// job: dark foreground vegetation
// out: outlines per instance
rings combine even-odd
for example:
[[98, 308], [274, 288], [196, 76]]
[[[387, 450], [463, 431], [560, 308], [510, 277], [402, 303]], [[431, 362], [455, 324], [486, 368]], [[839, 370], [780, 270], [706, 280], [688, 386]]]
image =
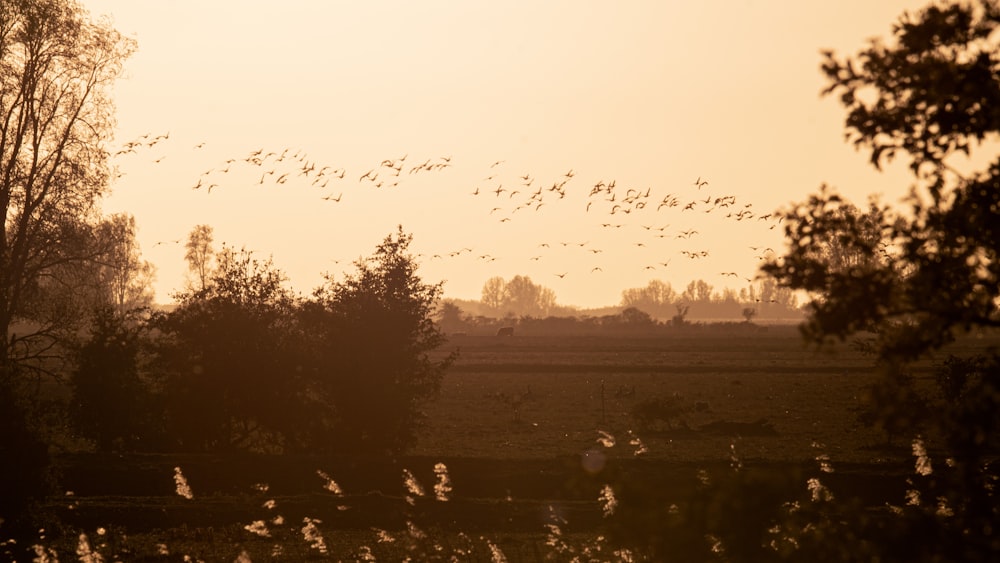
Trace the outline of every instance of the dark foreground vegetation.
[[[651, 337], [453, 336], [439, 353], [460, 350], [460, 356], [442, 379], [440, 393], [424, 407], [428, 422], [410, 451], [398, 456], [234, 453], [66, 453], [53, 459], [58, 488], [35, 508], [42, 529], [21, 540], [71, 555], [86, 534], [90, 547], [107, 558], [169, 560], [158, 552], [207, 560], [235, 560], [243, 550], [251, 560], [271, 559], [276, 549], [287, 559], [355, 560], [369, 553], [378, 560], [425, 559], [506, 560], [661, 560], [667, 552], [693, 560], [715, 557], [705, 537], [748, 543], [740, 548], [758, 560], [779, 558], [773, 547], [788, 539], [788, 527], [812, 511], [838, 510], [856, 519], [857, 540], [885, 549], [885, 530], [932, 479], [949, 470], [933, 436], [926, 435], [926, 453], [916, 453], [910, 437], [893, 437], [866, 424], [865, 392], [879, 376], [864, 353], [847, 344], [820, 351], [804, 347], [794, 326], [736, 334], [706, 326], [694, 333]], [[934, 388], [936, 368], [948, 354], [966, 355], [985, 344], [1000, 343], [1000, 335], [982, 334], [951, 344], [943, 356], [918, 363], [913, 374], [919, 388]], [[918, 474], [919, 463], [930, 463], [930, 477]], [[321, 536], [326, 554], [311, 540]]]
[[[11, 559], [232, 560], [290, 559], [389, 560], [996, 561], [1000, 554], [997, 443], [1000, 427], [1000, 313], [1000, 159], [987, 154], [985, 169], [959, 170], [954, 161], [1000, 134], [1000, 5], [989, 0], [938, 3], [898, 21], [889, 42], [874, 41], [853, 59], [826, 54], [821, 70], [848, 111], [847, 136], [879, 166], [894, 157], [909, 159], [915, 186], [899, 208], [873, 200], [860, 209], [826, 188], [783, 214], [788, 249], [762, 267], [781, 289], [807, 293], [805, 343], [778, 330], [756, 331], [750, 321], [709, 328], [672, 321], [669, 330], [611, 340], [593, 333], [565, 343], [528, 336], [446, 336], [434, 318], [442, 287], [421, 282], [402, 227], [343, 279], [331, 279], [307, 298], [292, 297], [276, 269], [246, 252], [223, 248], [214, 267], [206, 268], [205, 233], [193, 233], [187, 249], [194, 279], [173, 310], [148, 314], [135, 290], [144, 270], [127, 244], [135, 230], [126, 218], [100, 219], [95, 205], [108, 184], [107, 154], [101, 142], [113, 123], [104, 92], [134, 47], [104, 23], [94, 24], [69, 0], [0, 1], [0, 156], [0, 197], [6, 217], [0, 246], [0, 525], [4, 556]], [[635, 307], [620, 319], [630, 329], [649, 320]]]

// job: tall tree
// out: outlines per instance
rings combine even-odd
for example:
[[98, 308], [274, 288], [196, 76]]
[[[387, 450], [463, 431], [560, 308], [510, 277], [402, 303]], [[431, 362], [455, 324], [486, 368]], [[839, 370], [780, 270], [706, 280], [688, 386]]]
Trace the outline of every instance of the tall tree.
[[646, 287], [625, 289], [622, 293], [622, 307], [633, 307], [638, 308], [657, 317], [669, 317], [669, 309], [678, 297], [676, 292], [669, 283], [654, 279], [649, 282]]
[[[33, 298], [43, 279], [56, 274], [60, 265], [94, 258], [92, 246], [79, 243], [97, 215], [96, 203], [107, 189], [109, 176], [105, 141], [110, 138], [114, 122], [109, 90], [135, 46], [104, 22], [92, 22], [86, 12], [73, 0], [41, 0], [0, 3], [0, 207], [4, 227], [0, 231], [0, 335], [8, 336], [12, 321], [33, 317], [30, 305], [39, 302]], [[5, 337], [0, 348], [0, 378], [10, 378], [14, 359], [11, 340]]]
[[452, 354], [433, 354], [446, 340], [432, 319], [443, 284], [426, 284], [417, 274], [417, 264], [408, 249], [413, 237], [399, 228], [396, 234], [385, 238], [372, 256], [355, 262], [357, 271], [341, 280], [327, 277], [326, 284], [314, 291], [315, 300], [306, 305], [303, 312], [304, 332], [316, 338], [309, 348], [316, 352], [316, 392], [329, 407], [324, 415], [314, 417], [316, 432], [313, 439], [316, 446], [336, 451], [371, 453], [400, 452], [413, 444], [422, 418], [421, 407], [438, 389], [445, 370], [455, 358]]
[[151, 305], [153, 300], [152, 284], [155, 268], [151, 263], [142, 259], [140, 246], [136, 238], [136, 230], [135, 217], [123, 213], [110, 216], [103, 224], [104, 235], [108, 238], [106, 245], [108, 251], [100, 260], [100, 282], [104, 295], [104, 304], [111, 307], [120, 318], [124, 318], [128, 311]]
[[550, 289], [535, 283], [527, 276], [516, 275], [504, 285], [504, 300], [503, 311], [512, 312], [519, 315], [541, 317], [547, 316], [555, 305], [555, 293]]
[[[51, 301], [39, 298], [39, 288], [60, 285], [60, 266], [93, 258], [93, 246], [79, 243], [91, 233], [97, 200], [107, 188], [109, 176], [104, 142], [111, 137], [114, 109], [107, 95], [135, 44], [119, 35], [105, 22], [92, 22], [86, 12], [74, 0], [39, 0], [31, 1], [0, 1], [0, 227], [0, 429], [0, 458], [19, 462], [1, 464], [0, 481], [6, 484], [0, 495], [10, 500], [0, 518], [12, 517], [14, 500], [33, 490], [47, 451], [31, 436], [18, 388], [26, 368], [45, 366], [41, 361], [29, 366], [28, 356], [36, 356], [51, 348], [54, 324], [39, 316], [54, 312]], [[18, 329], [19, 334], [11, 334], [12, 323], [27, 320]]]
[[495, 313], [500, 314], [505, 300], [505, 290], [506, 282], [501, 276], [495, 276], [488, 279], [484, 284], [481, 295], [481, 301], [487, 308]]
[[215, 253], [213, 246], [213, 228], [208, 225], [196, 225], [189, 234], [185, 247], [185, 259], [188, 263], [189, 275], [194, 279], [189, 282], [189, 286], [197, 291], [205, 290], [212, 273], [212, 264]]
[[[1000, 157], [977, 150], [1000, 134], [1000, 3], [993, 0], [937, 2], [914, 14], [904, 14], [893, 28], [893, 41], [874, 40], [856, 56], [843, 59], [826, 52], [823, 69], [829, 84], [826, 93], [837, 94], [846, 108], [848, 137], [868, 153], [875, 168], [898, 156], [907, 157], [916, 182], [901, 209], [874, 201], [862, 212], [826, 189], [785, 213], [788, 252], [763, 268], [783, 285], [810, 292], [809, 317], [803, 333], [815, 342], [846, 338], [866, 330], [876, 335], [867, 345], [878, 362], [882, 377], [872, 390], [871, 420], [897, 432], [924, 436], [948, 467], [914, 477], [915, 499], [890, 523], [897, 529], [877, 531], [878, 537], [901, 539], [878, 544], [882, 552], [853, 554], [863, 559], [989, 561], [1000, 551], [1000, 501], [995, 489], [995, 458], [1000, 430], [1000, 353], [986, 348], [971, 357], [950, 358], [939, 369], [933, 391], [913, 384], [911, 362], [926, 358], [969, 331], [1000, 328]], [[851, 260], [829, 260], [830, 243], [847, 250]], [[835, 542], [825, 529], [812, 541]], [[984, 169], [963, 171], [978, 162], [988, 162]]]
[[256, 450], [276, 451], [284, 448], [299, 422], [300, 409], [295, 404], [300, 382], [295, 369], [301, 338], [295, 329], [295, 300], [284, 285], [285, 277], [269, 260], [257, 260], [250, 251], [222, 247], [218, 257], [218, 267], [204, 290], [192, 290], [178, 295], [178, 306], [171, 311], [154, 314], [151, 323], [161, 333], [156, 343], [158, 368], [162, 376], [169, 428], [178, 448], [196, 451]]

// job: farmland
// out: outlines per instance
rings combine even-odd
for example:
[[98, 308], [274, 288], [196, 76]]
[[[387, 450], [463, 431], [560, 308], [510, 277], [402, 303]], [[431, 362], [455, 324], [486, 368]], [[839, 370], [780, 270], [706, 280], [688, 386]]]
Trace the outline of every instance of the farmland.
[[[310, 521], [326, 538], [328, 553], [347, 560], [369, 553], [381, 560], [394, 560], [399, 554], [440, 550], [466, 554], [467, 560], [491, 560], [494, 547], [511, 560], [535, 560], [554, 550], [551, 523], [581, 546], [593, 541], [604, 527], [601, 488], [624, 480], [656, 484], [657, 495], [681, 499], [695, 486], [699, 471], [726, 472], [734, 464], [775, 477], [792, 490], [802, 487], [802, 475], [817, 473], [820, 459], [835, 469], [825, 478], [832, 489], [877, 505], [902, 495], [900, 475], [913, 467], [907, 440], [888, 445], [884, 435], [857, 422], [857, 410], [866, 385], [875, 377], [870, 361], [847, 343], [821, 350], [804, 347], [794, 327], [775, 326], [766, 331], [716, 330], [705, 327], [655, 337], [453, 336], [441, 352], [459, 350], [459, 358], [444, 378], [438, 397], [425, 407], [426, 423], [416, 447], [405, 457], [392, 459], [268, 456], [103, 455], [69, 451], [58, 456], [59, 493], [44, 504], [52, 524], [38, 541], [63, 553], [77, 549], [81, 531], [103, 542], [105, 556], [157, 560], [162, 553], [231, 561], [243, 550], [253, 559], [273, 556], [277, 548], [286, 558], [327, 557], [303, 538]], [[632, 414], [637, 404], [655, 397], [671, 398], [678, 407], [675, 419], [639, 424]], [[180, 474], [192, 490], [191, 499], [178, 495]], [[918, 378], [930, 380], [930, 363], [918, 365]]]

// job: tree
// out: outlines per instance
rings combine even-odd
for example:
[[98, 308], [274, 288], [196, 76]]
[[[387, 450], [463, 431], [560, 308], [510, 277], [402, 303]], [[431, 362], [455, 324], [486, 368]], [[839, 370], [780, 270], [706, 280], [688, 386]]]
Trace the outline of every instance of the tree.
[[432, 320], [443, 283], [425, 284], [417, 274], [417, 264], [408, 249], [412, 239], [400, 226], [395, 235], [387, 236], [377, 248], [373, 256], [355, 261], [356, 273], [339, 280], [327, 276], [325, 284], [314, 291], [314, 300], [304, 306], [302, 318], [305, 333], [311, 335], [310, 349], [314, 351], [315, 391], [320, 405], [330, 407], [312, 419], [315, 434], [311, 440], [317, 447], [341, 452], [375, 454], [401, 452], [414, 443], [416, 431], [423, 416], [420, 408], [423, 402], [438, 391], [444, 372], [454, 359], [454, 354], [430, 355], [447, 340]]
[[470, 323], [463, 314], [462, 310], [458, 305], [453, 302], [444, 302], [441, 306], [438, 315], [438, 324], [443, 332], [448, 333], [462, 332], [468, 329]]
[[[107, 95], [112, 84], [120, 75], [123, 63], [135, 46], [104, 22], [93, 22], [74, 0], [39, 0], [35, 1], [0, 2], [0, 213], [3, 223], [0, 233], [0, 384], [0, 396], [5, 397], [1, 417], [15, 417], [19, 382], [23, 383], [30, 358], [52, 347], [52, 323], [41, 317], [55, 312], [50, 301], [39, 298], [40, 288], [52, 288], [65, 279], [53, 277], [67, 271], [59, 267], [92, 259], [93, 246], [80, 243], [91, 233], [97, 211], [95, 204], [107, 189], [109, 176], [105, 144], [113, 129], [113, 107]], [[6, 459], [20, 459], [18, 452], [8, 457], [10, 443], [6, 432], [0, 438], [0, 451]], [[20, 334], [12, 335], [11, 328], [14, 321], [34, 321], [22, 325]], [[4, 419], [4, 427], [23, 428], [22, 422]], [[37, 470], [25, 456], [27, 471]], [[0, 481], [7, 481], [8, 474], [1, 473]]]
[[153, 301], [152, 281], [155, 273], [155, 266], [141, 258], [141, 251], [136, 238], [136, 229], [135, 218], [128, 214], [114, 214], [103, 222], [101, 231], [108, 240], [105, 245], [108, 249], [107, 253], [99, 259], [100, 286], [104, 295], [100, 303], [110, 306], [123, 319], [129, 311], [150, 306]]
[[285, 277], [269, 260], [257, 260], [250, 251], [223, 247], [218, 256], [218, 265], [205, 289], [180, 293], [175, 310], [155, 314], [150, 323], [158, 332], [156, 355], [165, 396], [169, 432], [179, 448], [196, 451], [283, 451], [293, 446], [304, 420], [300, 394], [305, 387], [301, 356], [303, 337], [297, 329], [295, 299], [284, 285]]
[[645, 311], [655, 316], [665, 317], [669, 314], [667, 310], [677, 299], [677, 294], [670, 284], [659, 280], [651, 280], [644, 288], [632, 288], [622, 291], [622, 307], [635, 307]]
[[[904, 14], [893, 28], [893, 42], [874, 40], [854, 58], [840, 59], [828, 51], [822, 67], [829, 84], [826, 94], [837, 94], [848, 111], [847, 135], [859, 149], [869, 150], [871, 163], [877, 168], [897, 156], [906, 156], [916, 181], [900, 210], [873, 200], [863, 212], [826, 189], [784, 213], [789, 251], [763, 268], [784, 286], [810, 292], [809, 317], [802, 331], [809, 340], [820, 343], [869, 331], [875, 336], [864, 344], [877, 361], [882, 377], [872, 390], [872, 420], [926, 439], [951, 465], [914, 485], [921, 499], [907, 506], [893, 523], [898, 529], [880, 536], [901, 538], [881, 545], [884, 552], [867, 558], [895, 559], [906, 553], [918, 553], [927, 560], [993, 561], [1000, 545], [995, 524], [1000, 514], [993, 484], [997, 476], [988, 463], [996, 451], [1000, 417], [1000, 357], [996, 350], [984, 350], [970, 358], [950, 358], [938, 369], [937, 388], [931, 391], [914, 386], [910, 368], [913, 361], [927, 357], [969, 331], [1000, 328], [1000, 158], [993, 156], [986, 168], [965, 173], [956, 168], [964, 155], [983, 156], [973, 150], [1000, 132], [1000, 5], [992, 0], [934, 3], [915, 15]], [[831, 260], [833, 246], [845, 248], [850, 260]]]
[[535, 283], [527, 276], [516, 275], [507, 282], [501, 277], [492, 277], [485, 283], [482, 292], [482, 303], [497, 314], [542, 317], [548, 316], [556, 306], [555, 293], [550, 289]]
[[703, 280], [699, 280], [691, 281], [681, 295], [682, 300], [691, 301], [704, 304], [712, 301], [712, 293], [713, 287]]
[[205, 290], [209, 281], [212, 271], [212, 262], [214, 258], [215, 252], [212, 246], [213, 240], [213, 228], [208, 225], [196, 225], [189, 234], [185, 247], [185, 259], [188, 263], [189, 275], [194, 279], [189, 281], [189, 287], [197, 291]]
[[[95, 203], [107, 189], [109, 175], [104, 140], [111, 137], [114, 111], [106, 92], [121, 73], [122, 63], [131, 54], [134, 44], [103, 23], [90, 22], [84, 10], [73, 0], [43, 0], [32, 2], [4, 2], [0, 8], [0, 143], [0, 206], [3, 212], [4, 229], [0, 229], [0, 334], [8, 334], [12, 320], [32, 316], [26, 305], [40, 280], [61, 265], [93, 259], [92, 248], [78, 244], [96, 213]], [[0, 347], [0, 370], [9, 372], [10, 346]]]
[[82, 435], [93, 440], [99, 452], [136, 448], [140, 439], [148, 440], [153, 436], [152, 423], [154, 419], [149, 385], [141, 379], [139, 368], [140, 336], [141, 328], [112, 306], [105, 306], [96, 312], [90, 338], [82, 344], [78, 352], [78, 366], [71, 380], [73, 396], [71, 410], [75, 425]]
[[546, 317], [555, 305], [555, 295], [553, 291], [535, 283], [527, 276], [516, 275], [505, 284], [503, 310], [523, 316]]
[[505, 290], [506, 282], [501, 276], [495, 276], [488, 279], [484, 284], [481, 296], [481, 301], [487, 308], [496, 313], [500, 313], [502, 307], [505, 299]]

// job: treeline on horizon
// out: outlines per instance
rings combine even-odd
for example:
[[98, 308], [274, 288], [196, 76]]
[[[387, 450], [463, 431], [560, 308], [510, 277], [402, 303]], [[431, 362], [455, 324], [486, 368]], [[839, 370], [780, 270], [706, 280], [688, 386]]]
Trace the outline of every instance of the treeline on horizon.
[[804, 319], [795, 294], [787, 288], [778, 286], [772, 277], [762, 277], [757, 284], [752, 282], [738, 291], [726, 287], [719, 291], [703, 280], [692, 280], [681, 293], [674, 290], [670, 283], [653, 279], [644, 287], [623, 290], [621, 305], [594, 309], [585, 309], [557, 304], [554, 291], [535, 283], [527, 276], [516, 275], [508, 281], [499, 276], [490, 278], [484, 285], [481, 300], [444, 299], [439, 314], [439, 323], [445, 333], [490, 334], [502, 327], [517, 326], [520, 333], [587, 333], [642, 332], [693, 327], [703, 323], [719, 325], [752, 324], [754, 320], [765, 323], [786, 323]]

